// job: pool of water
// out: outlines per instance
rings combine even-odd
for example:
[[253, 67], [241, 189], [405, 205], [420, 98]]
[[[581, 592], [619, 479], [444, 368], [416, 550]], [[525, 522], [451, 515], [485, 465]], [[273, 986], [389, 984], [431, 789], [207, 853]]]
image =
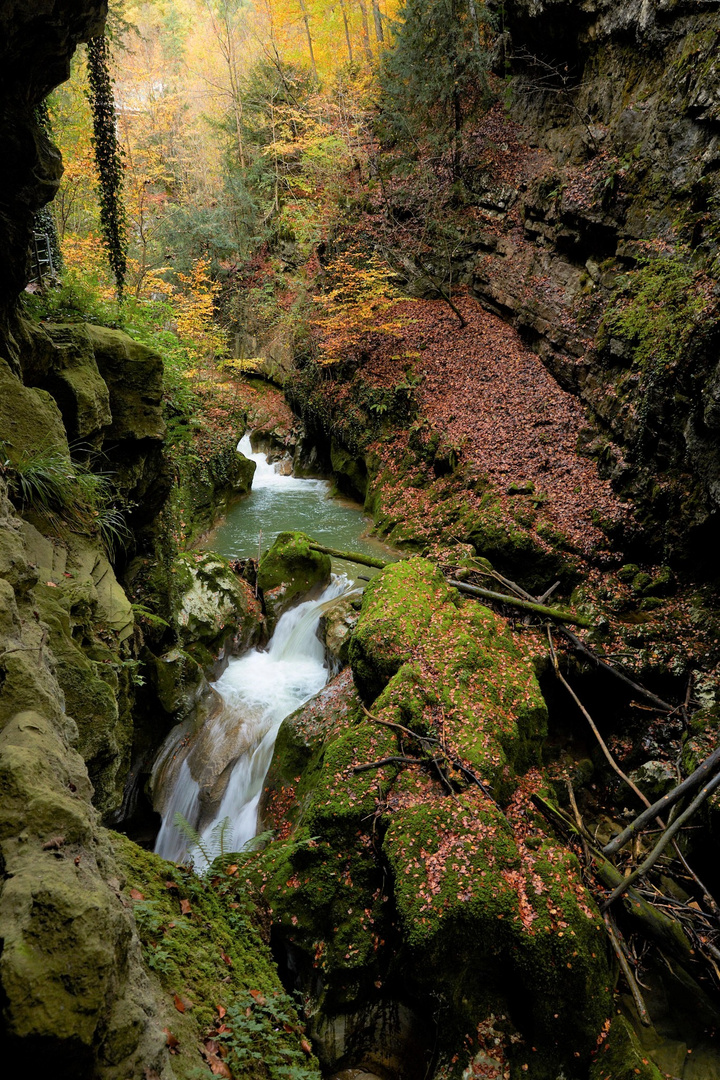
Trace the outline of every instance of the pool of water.
[[[394, 556], [385, 545], [368, 535], [373, 523], [359, 505], [343, 497], [331, 496], [331, 483], [325, 480], [301, 478], [283, 474], [281, 463], [268, 463], [265, 453], [253, 453], [249, 435], [245, 435], [237, 449], [257, 463], [251, 493], [232, 508], [226, 518], [206, 539], [205, 546], [230, 559], [257, 557], [259, 552], [267, 549], [279, 533], [285, 531], [302, 531], [320, 543], [336, 549], [362, 553], [389, 560]], [[351, 574], [359, 572], [369, 577], [374, 571], [342, 561], [333, 561], [333, 571]]]

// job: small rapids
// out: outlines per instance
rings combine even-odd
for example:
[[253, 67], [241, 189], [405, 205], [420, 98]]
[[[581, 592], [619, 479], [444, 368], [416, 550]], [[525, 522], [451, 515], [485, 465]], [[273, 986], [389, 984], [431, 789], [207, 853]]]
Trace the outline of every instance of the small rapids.
[[353, 590], [347, 577], [335, 577], [319, 598], [302, 603], [282, 615], [266, 650], [255, 649], [232, 661], [214, 686], [221, 705], [196, 734], [189, 734], [184, 724], [173, 730], [161, 751], [153, 773], [153, 788], [159, 795], [162, 823], [154, 851], [174, 862], [184, 858], [192, 844], [174, 822], [178, 812], [200, 836], [202, 849], [213, 850], [213, 831], [227, 818], [222, 844], [227, 851], [239, 850], [256, 834], [258, 806], [280, 723], [323, 688], [329, 676], [323, 645], [317, 634], [320, 617], [338, 598]]
[[[224, 821], [223, 849], [239, 850], [256, 834], [259, 801], [281, 721], [320, 691], [329, 678], [323, 645], [317, 633], [321, 616], [342, 596], [353, 590], [352, 581], [344, 575], [336, 575], [320, 597], [305, 601], [282, 615], [266, 649], [255, 649], [238, 658], [231, 659], [224, 673], [212, 686], [214, 706], [197, 729], [191, 718], [173, 729], [163, 745], [153, 770], [152, 785], [156, 806], [163, 820], [154, 851], [171, 861], [181, 861], [191, 852], [199, 870], [203, 868], [204, 852], [212, 853], [217, 843], [218, 826]], [[255, 506], [267, 512], [274, 501], [288, 494], [311, 495], [316, 506], [315, 519], [328, 503], [329, 484], [322, 480], [297, 478], [268, 462], [265, 454], [253, 452], [248, 435], [239, 442], [238, 449], [257, 464], [252, 486]], [[174, 824], [178, 813], [201, 839], [198, 845]], [[355, 511], [359, 527], [364, 519]], [[294, 528], [308, 527], [302, 520]]]

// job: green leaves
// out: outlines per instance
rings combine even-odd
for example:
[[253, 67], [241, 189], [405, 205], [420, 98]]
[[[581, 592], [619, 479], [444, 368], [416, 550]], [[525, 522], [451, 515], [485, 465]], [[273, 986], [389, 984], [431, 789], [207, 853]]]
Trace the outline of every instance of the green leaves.
[[125, 214], [121, 196], [123, 177], [122, 151], [117, 137], [115, 105], [109, 66], [110, 53], [107, 39], [103, 36], [90, 39], [87, 46], [88, 64], [89, 97], [92, 111], [94, 136], [92, 141], [100, 181], [100, 218], [111, 267], [115, 277], [118, 293], [122, 294], [127, 268], [127, 243]]

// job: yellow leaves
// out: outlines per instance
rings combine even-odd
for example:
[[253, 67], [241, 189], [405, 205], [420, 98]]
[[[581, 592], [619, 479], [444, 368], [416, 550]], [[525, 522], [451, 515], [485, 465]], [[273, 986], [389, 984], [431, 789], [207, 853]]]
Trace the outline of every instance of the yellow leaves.
[[371, 330], [391, 335], [399, 334], [408, 321], [406, 316], [393, 315], [391, 309], [402, 298], [393, 281], [394, 275], [391, 267], [376, 253], [366, 254], [353, 249], [337, 256], [327, 267], [328, 276], [335, 283], [325, 294], [315, 297], [317, 313], [313, 320], [320, 336], [321, 364], [335, 363], [347, 348], [353, 345], [361, 333]]
[[177, 273], [183, 289], [176, 294], [177, 320], [176, 329], [179, 337], [189, 343], [192, 350], [198, 359], [215, 357], [223, 354], [226, 349], [226, 341], [224, 333], [214, 322], [214, 308], [215, 298], [221, 287], [210, 277], [210, 261], [206, 257], [195, 261], [190, 274]]

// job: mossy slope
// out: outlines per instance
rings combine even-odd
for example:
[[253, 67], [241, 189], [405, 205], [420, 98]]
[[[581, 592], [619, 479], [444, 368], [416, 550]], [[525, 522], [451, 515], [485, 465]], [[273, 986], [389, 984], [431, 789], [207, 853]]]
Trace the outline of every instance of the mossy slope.
[[[366, 715], [346, 672], [328, 686], [325, 700], [301, 711], [282, 726], [268, 780], [266, 823], [286, 823], [279, 839], [253, 860], [252, 874], [272, 908], [274, 930], [289, 952], [306, 988], [312, 988], [326, 1023], [386, 1004], [413, 1008], [430, 1030], [438, 1023], [438, 1055], [446, 1075], [461, 1074], [478, 1023], [499, 1014], [513, 1074], [554, 1079], [560, 1066], [587, 1060], [609, 1009], [610, 978], [600, 917], [584, 888], [576, 859], [544, 836], [528, 796], [541, 783], [537, 772], [519, 776], [536, 758], [547, 718], [530, 662], [498, 617], [476, 604], [462, 604], [429, 562], [415, 558], [388, 567], [369, 585], [349, 651], [356, 684], [381, 724]], [[504, 813], [479, 787], [449, 767], [453, 793], [434, 768], [403, 763], [424, 755], [412, 732], [436, 739], [487, 783], [506, 807]], [[326, 1069], [354, 1063], [335, 1049], [322, 1063]], [[357, 768], [389, 758], [399, 759], [366, 770]]]

